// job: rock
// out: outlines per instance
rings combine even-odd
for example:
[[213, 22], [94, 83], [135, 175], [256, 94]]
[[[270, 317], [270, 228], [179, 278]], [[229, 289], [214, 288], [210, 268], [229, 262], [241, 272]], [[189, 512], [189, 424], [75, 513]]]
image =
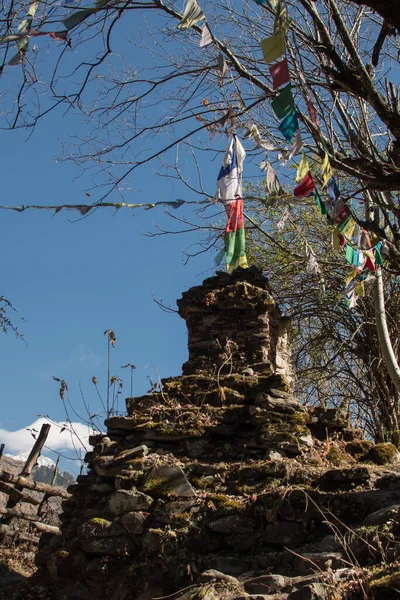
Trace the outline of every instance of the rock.
[[325, 489], [350, 489], [360, 485], [366, 484], [370, 479], [370, 474], [367, 468], [363, 467], [354, 467], [356, 468], [344, 469], [336, 469], [325, 472], [321, 477], [319, 481], [321, 486]]
[[177, 466], [170, 466], [165, 465], [153, 468], [143, 487], [143, 490], [157, 497], [164, 496], [173, 496], [192, 497], [196, 496], [196, 492], [191, 485], [181, 467]]
[[109, 510], [112, 515], [121, 515], [129, 512], [147, 510], [153, 502], [153, 499], [149, 496], [136, 490], [125, 490], [122, 489], [115, 491], [109, 500], [108, 506]]
[[264, 575], [245, 581], [243, 585], [246, 592], [251, 593], [267, 594], [271, 594], [276, 593], [282, 591], [285, 586], [285, 578], [281, 575]]
[[234, 557], [225, 557], [217, 556], [215, 560], [216, 569], [230, 575], [240, 575], [245, 572], [249, 570], [251, 562], [246, 560]]
[[131, 534], [141, 534], [143, 531], [145, 522], [147, 517], [144, 513], [140, 512], [130, 512], [125, 514], [120, 518], [119, 523]]
[[209, 447], [209, 443], [205, 440], [201, 440], [194, 439], [190, 440], [186, 440], [185, 443], [187, 448], [188, 456], [191, 458], [196, 458], [202, 455]]
[[347, 428], [347, 410], [343, 408], [330, 408], [326, 409], [322, 407], [315, 407], [315, 414], [321, 423], [330, 431], [339, 429], [343, 429]]
[[240, 553], [246, 552], [253, 548], [257, 541], [257, 537], [253, 534], [251, 535], [243, 533], [236, 533], [227, 537], [226, 540], [228, 546]]
[[154, 515], [157, 522], [160, 522], [165, 524], [180, 523], [184, 520], [184, 516], [186, 515], [188, 520], [190, 517], [190, 510], [194, 504], [193, 501], [180, 501], [170, 502], [160, 507], [155, 511]]
[[311, 434], [307, 435], [300, 435], [298, 439], [301, 444], [306, 447], [311, 448], [314, 446], [314, 441], [311, 435]]
[[248, 521], [242, 516], [235, 514], [229, 515], [210, 522], [208, 526], [211, 530], [225, 535], [241, 533], [251, 534], [253, 530], [252, 523]]
[[363, 524], [364, 527], [383, 525], [387, 524], [390, 521], [399, 521], [400, 513], [400, 505], [396, 504], [379, 510], [367, 516], [364, 521]]
[[213, 569], [209, 569], [201, 574], [198, 578], [196, 582], [202, 584], [211, 583], [217, 581], [226, 581], [235, 585], [239, 585], [238, 581], [235, 577], [226, 574], [220, 571]]
[[294, 567], [295, 572], [299, 575], [305, 575], [314, 573], [316, 569], [320, 569], [322, 571], [326, 571], [329, 569], [335, 570], [336, 568], [340, 568], [344, 566], [343, 554], [337, 552], [324, 552], [320, 553], [305, 553], [300, 556], [296, 556]]
[[265, 456], [266, 459], [269, 460], [277, 461], [278, 462], [283, 460], [286, 456], [284, 452], [282, 450], [276, 449], [270, 448], [272, 449], [267, 449]]
[[321, 583], [313, 583], [301, 587], [296, 590], [292, 592], [288, 595], [287, 600], [326, 600], [328, 597], [328, 590], [327, 586]]
[[298, 400], [292, 396], [289, 395], [285, 398], [278, 398], [268, 394], [262, 392], [257, 394], [255, 401], [256, 405], [268, 410], [275, 412], [282, 412], [288, 414], [293, 414], [298, 411], [304, 411], [304, 408], [300, 404]]
[[319, 549], [323, 552], [335, 552], [341, 549], [341, 546], [334, 535], [327, 535], [320, 541], [318, 545]]
[[94, 518], [81, 525], [78, 529], [77, 534], [81, 549], [87, 554], [100, 555], [105, 555], [117, 557], [123, 556], [130, 553], [134, 546], [132, 540], [126, 535], [126, 531], [117, 523], [100, 518]]
[[400, 462], [400, 454], [395, 445], [390, 443], [381, 443], [377, 444], [368, 450], [368, 452], [361, 457], [359, 461], [367, 461], [372, 462], [378, 465], [390, 464], [394, 464]]
[[267, 545], [280, 546], [289, 546], [301, 544], [307, 542], [307, 534], [302, 526], [297, 523], [286, 521], [282, 521], [275, 525], [267, 524], [264, 529], [263, 535], [263, 539]]

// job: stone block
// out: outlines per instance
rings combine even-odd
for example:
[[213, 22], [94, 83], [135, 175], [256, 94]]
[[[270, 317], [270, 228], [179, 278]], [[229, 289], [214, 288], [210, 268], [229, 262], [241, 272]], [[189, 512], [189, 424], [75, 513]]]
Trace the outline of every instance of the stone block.
[[366, 467], [354, 467], [356, 468], [344, 469], [336, 469], [325, 472], [321, 477], [319, 481], [322, 488], [327, 489], [351, 489], [360, 485], [364, 485], [369, 482], [371, 475]]
[[163, 465], [152, 469], [146, 481], [143, 486], [142, 490], [157, 497], [168, 495], [169, 496], [195, 497], [196, 493], [187, 478], [181, 467], [177, 466], [173, 466]]
[[145, 520], [146, 522], [147, 515], [142, 512], [130, 512], [125, 514], [120, 518], [119, 522], [128, 532], [128, 533], [137, 535], [143, 533]]
[[281, 575], [273, 575], [264, 575], [253, 578], [245, 581], [244, 586], [245, 591], [249, 593], [266, 594], [272, 594], [277, 593], [283, 590], [285, 586], [285, 578]]
[[153, 499], [149, 496], [136, 490], [125, 490], [122, 489], [115, 491], [109, 500], [108, 507], [109, 510], [112, 515], [121, 515], [129, 512], [147, 510], [153, 502]]
[[328, 587], [321, 583], [313, 583], [300, 587], [299, 589], [295, 590], [288, 595], [287, 600], [328, 600]]
[[400, 514], [400, 504], [396, 504], [391, 506], [381, 509], [372, 513], [365, 518], [363, 524], [364, 527], [385, 525], [390, 521], [395, 521], [399, 522]]

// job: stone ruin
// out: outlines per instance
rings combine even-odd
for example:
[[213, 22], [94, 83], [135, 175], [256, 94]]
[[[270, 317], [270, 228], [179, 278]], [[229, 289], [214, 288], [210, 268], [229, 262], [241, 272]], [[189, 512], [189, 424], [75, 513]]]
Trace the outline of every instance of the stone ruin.
[[[330, 598], [365, 598], [362, 590], [374, 588], [375, 598], [388, 600], [400, 571], [386, 565], [398, 564], [399, 540], [400, 473], [396, 463], [400, 454], [392, 444], [376, 444], [364, 439], [362, 432], [350, 427], [346, 410], [303, 407], [293, 395], [289, 348], [290, 320], [282, 314], [263, 275], [256, 269], [237, 269], [233, 274], [219, 273], [183, 294], [178, 302], [179, 314], [187, 321], [189, 354], [182, 376], [166, 379], [153, 392], [126, 401], [127, 416], [113, 416], [106, 420], [107, 434], [91, 436], [92, 451], [84, 457], [89, 471], [68, 489], [73, 495], [63, 503], [61, 537], [43, 534], [37, 561], [48, 580], [52, 581], [53, 597], [58, 600], [147, 600], [165, 598], [173, 600], [326, 600]], [[387, 567], [377, 571], [367, 587], [363, 567], [383, 561]]]

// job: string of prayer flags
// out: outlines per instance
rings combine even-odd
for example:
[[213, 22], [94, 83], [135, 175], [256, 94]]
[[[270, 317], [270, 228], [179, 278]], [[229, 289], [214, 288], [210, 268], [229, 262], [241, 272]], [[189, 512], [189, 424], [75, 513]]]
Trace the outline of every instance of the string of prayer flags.
[[288, 114], [292, 112], [295, 106], [294, 101], [293, 93], [291, 84], [290, 83], [282, 89], [281, 89], [278, 95], [272, 100], [271, 105], [275, 113], [279, 120], [284, 119]]
[[97, 0], [95, 6], [81, 9], [73, 13], [66, 18], [63, 22], [64, 27], [69, 31], [77, 26], [93, 14], [97, 13], [101, 8], [105, 7], [110, 0]]
[[86, 215], [91, 209], [106, 208], [111, 207], [117, 210], [121, 208], [127, 208], [131, 209], [138, 208], [143, 208], [147, 210], [153, 209], [157, 206], [170, 206], [175, 209], [177, 209], [184, 204], [208, 204], [210, 200], [195, 201], [186, 201], [182, 200], [170, 201], [159, 201], [152, 203], [128, 203], [122, 202], [118, 203], [112, 202], [103, 202], [92, 205], [79, 205], [75, 204], [53, 205], [32, 205], [8, 206], [0, 205], [0, 209], [5, 210], [11, 210], [20, 213], [30, 209], [43, 210], [54, 210], [54, 214], [58, 214], [63, 209], [78, 211], [82, 216]]
[[217, 180], [217, 189], [215, 199], [226, 204], [233, 202], [238, 198], [242, 196], [242, 178], [243, 164], [246, 154], [242, 145], [237, 136], [233, 135], [225, 155], [223, 161]]
[[288, 62], [286, 58], [274, 64], [269, 67], [269, 71], [271, 75], [273, 83], [273, 90], [277, 89], [286, 84], [290, 82], [290, 76]]
[[228, 221], [226, 226], [224, 239], [225, 245], [225, 253], [228, 273], [232, 273], [234, 269], [238, 267], [247, 268], [248, 264], [245, 252], [245, 235], [243, 209], [243, 199], [240, 198], [229, 205]]
[[242, 145], [236, 134], [234, 134], [227, 149], [217, 180], [217, 190], [215, 198], [224, 204], [228, 219], [225, 231], [224, 241], [225, 243], [225, 254], [228, 273], [232, 272], [236, 267], [240, 266], [244, 268], [248, 267], [245, 251], [245, 238], [242, 191], [242, 179], [243, 165], [246, 154]]
[[276, 34], [269, 38], [264, 39], [261, 43], [261, 47], [266, 64], [269, 64], [275, 61], [283, 55], [284, 55], [286, 50], [285, 45], [284, 35], [282, 31], [278, 31]]
[[291, 142], [295, 134], [299, 129], [299, 125], [295, 109], [294, 109], [280, 122], [279, 129], [289, 143]]
[[197, 0], [188, 0], [181, 20], [177, 27], [181, 30], [184, 30], [189, 28], [197, 23], [206, 17], [201, 9]]
[[203, 24], [201, 38], [199, 44], [200, 47], [205, 47], [213, 43], [213, 36], [209, 27], [206, 21]]

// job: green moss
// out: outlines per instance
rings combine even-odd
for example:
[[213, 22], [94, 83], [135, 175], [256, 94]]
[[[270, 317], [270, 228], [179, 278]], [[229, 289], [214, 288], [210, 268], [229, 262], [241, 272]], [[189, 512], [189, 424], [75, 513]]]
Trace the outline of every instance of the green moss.
[[329, 451], [326, 457], [330, 462], [337, 466], [340, 466], [349, 462], [349, 457], [338, 449], [337, 447], [333, 446], [332, 446]]
[[89, 524], [92, 524], [98, 527], [107, 528], [109, 527], [110, 523], [111, 522], [106, 519], [98, 517], [93, 517], [95, 518], [90, 519]]
[[143, 484], [143, 491], [147, 492], [167, 493], [170, 486], [170, 482], [169, 478], [165, 477], [151, 477]]
[[391, 443], [380, 443], [372, 447], [365, 455], [361, 457], [360, 461], [369, 461], [376, 464], [381, 465], [387, 464], [393, 462], [394, 457], [399, 453], [395, 445]]
[[242, 500], [238, 500], [232, 499], [222, 494], [215, 494], [210, 496], [209, 494], [208, 499], [215, 503], [220, 507], [223, 508], [240, 510], [244, 510], [245, 507]]
[[369, 585], [374, 597], [380, 600], [393, 600], [399, 594], [400, 584], [400, 571], [396, 571], [371, 580], [370, 579]]
[[360, 456], [366, 453], [373, 445], [372, 441], [364, 440], [353, 440], [355, 441], [348, 442], [345, 447], [347, 452], [353, 456]]

